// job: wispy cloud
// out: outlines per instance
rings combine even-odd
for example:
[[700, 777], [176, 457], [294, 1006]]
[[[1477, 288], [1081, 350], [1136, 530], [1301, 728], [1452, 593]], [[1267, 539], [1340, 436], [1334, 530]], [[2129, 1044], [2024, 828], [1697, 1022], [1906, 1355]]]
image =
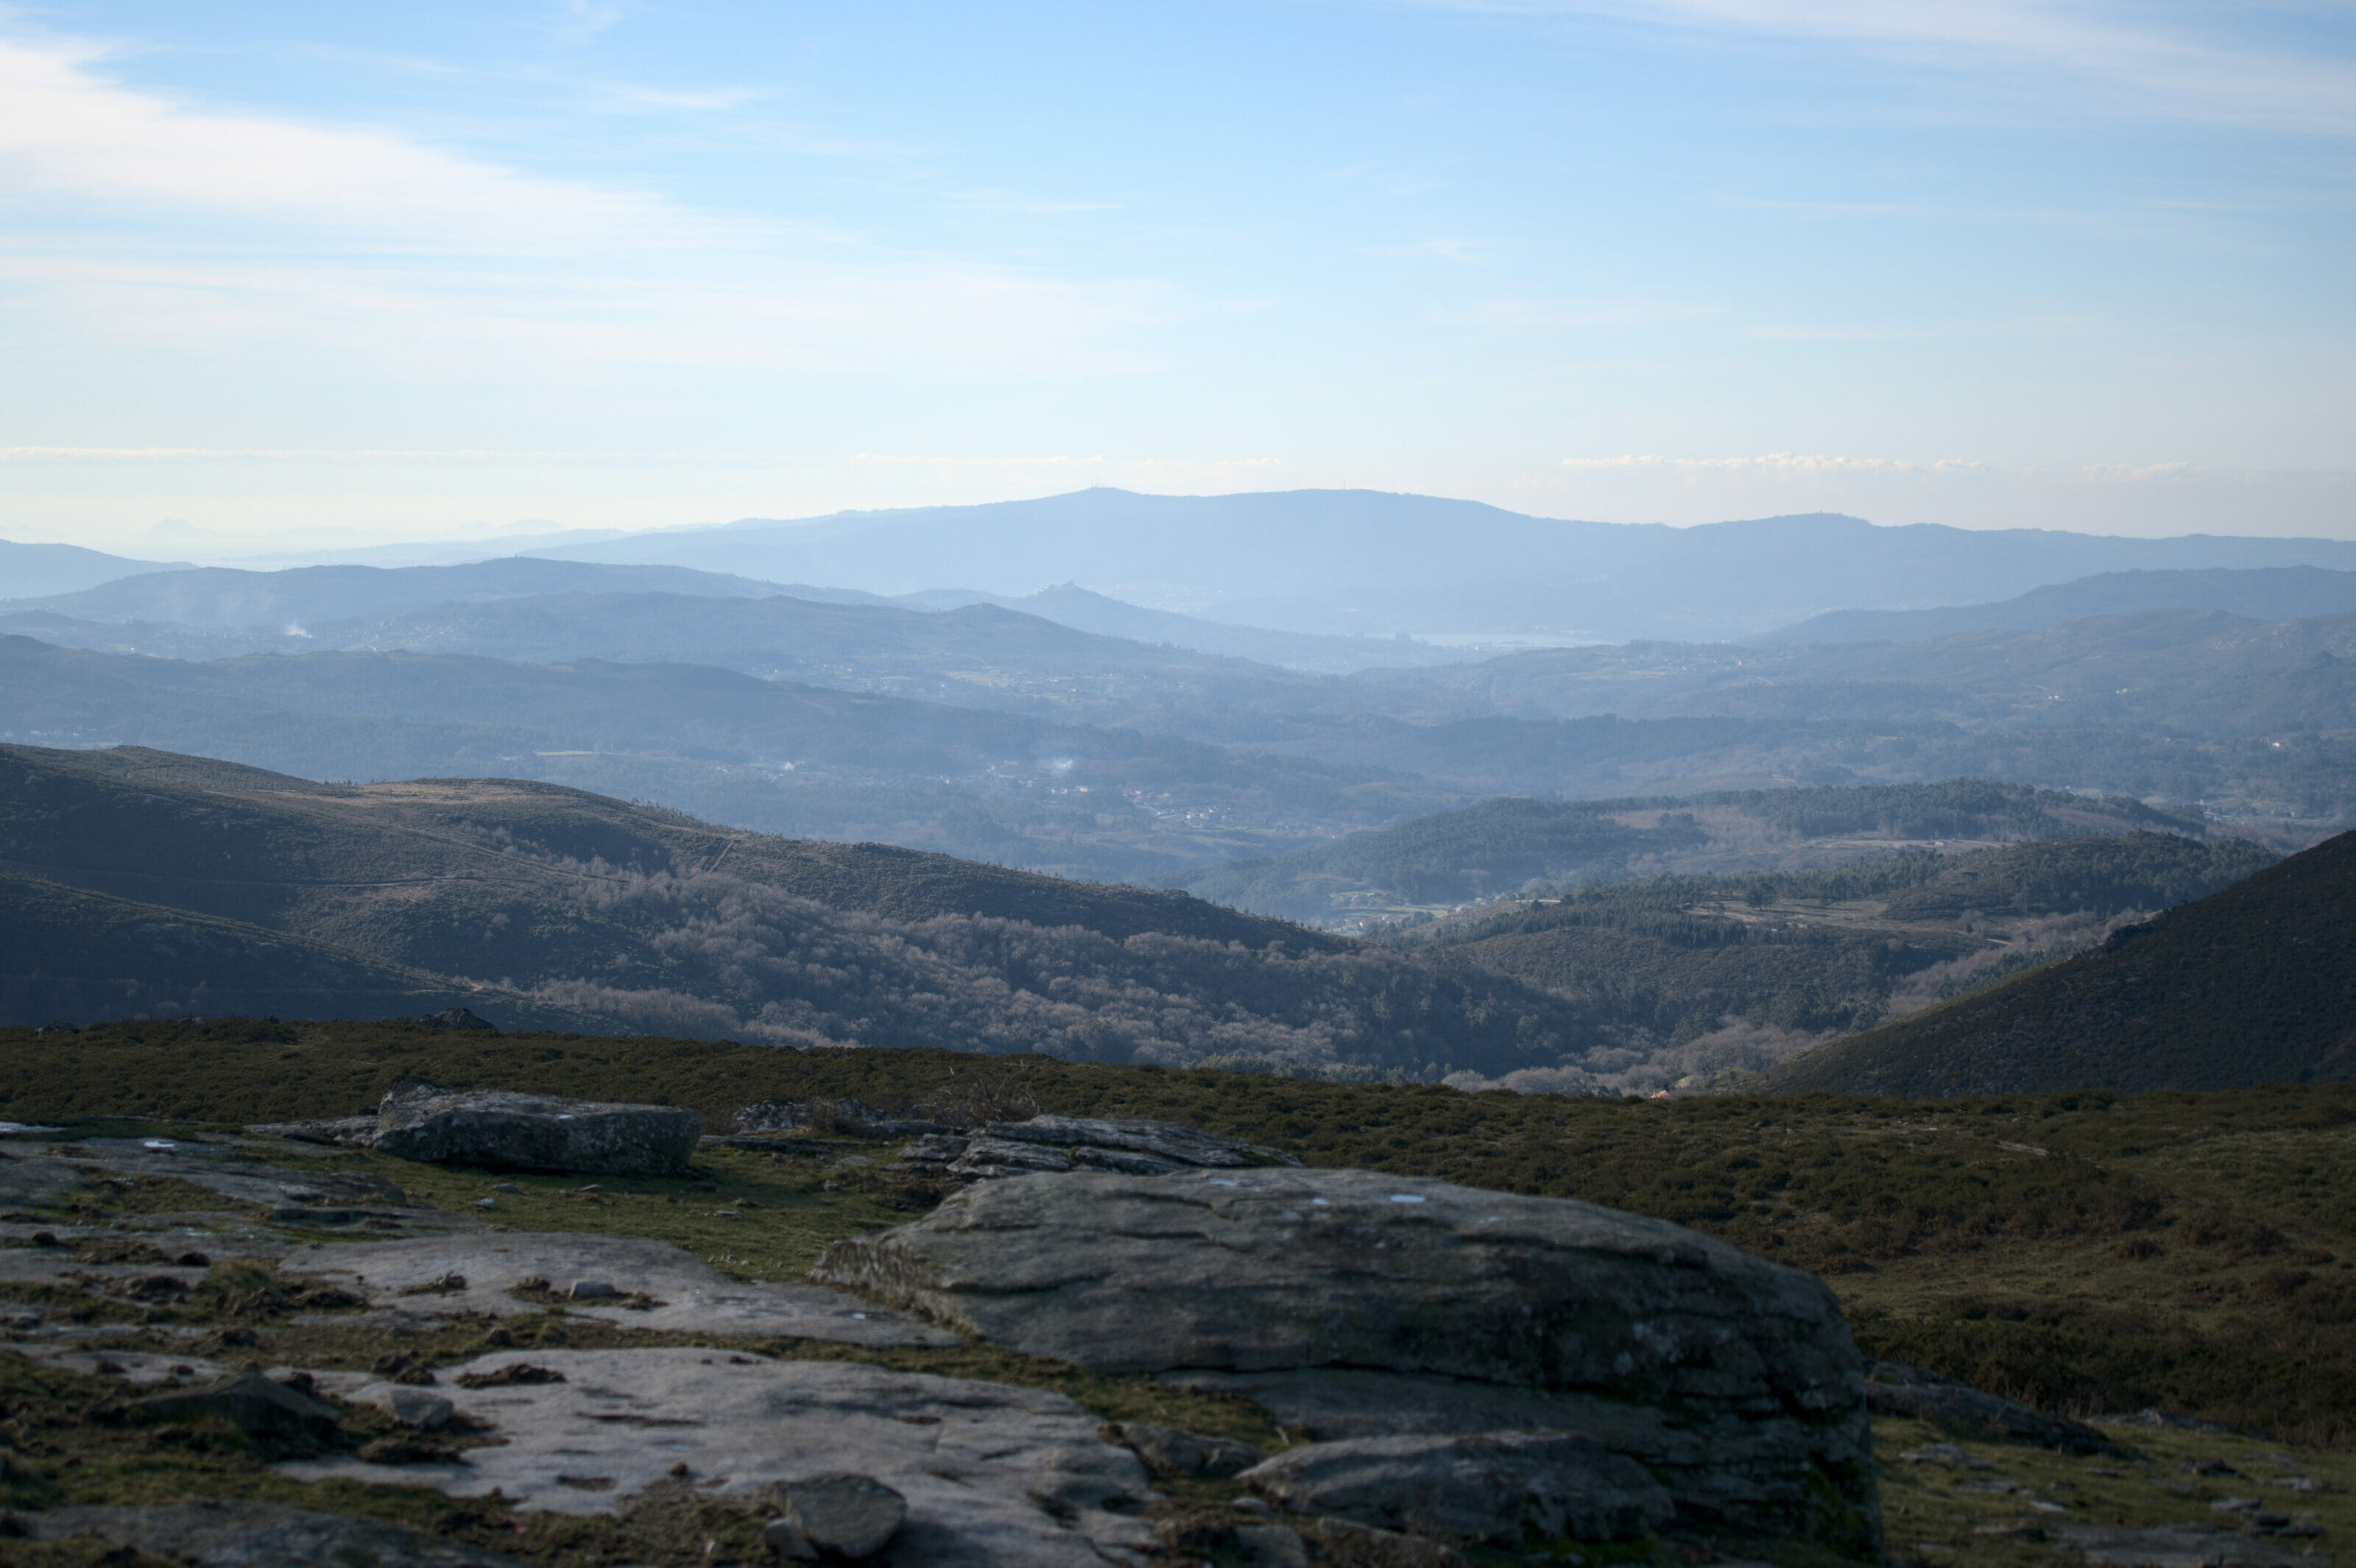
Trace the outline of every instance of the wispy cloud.
[[1155, 284], [1120, 281], [1076, 283], [951, 257], [895, 252], [814, 224], [716, 215], [648, 194], [509, 168], [388, 131], [213, 110], [108, 80], [103, 48], [73, 41], [0, 39], [0, 281], [45, 328], [157, 347], [359, 354], [379, 369], [405, 363], [440, 375], [487, 361], [505, 373], [530, 355], [563, 362], [921, 370], [956, 378], [1136, 367], [1111, 339], [1160, 310]]
[[625, 16], [625, 7], [609, 0], [559, 0], [551, 31], [560, 42], [575, 48], [587, 45], [620, 22]]
[[2297, 51], [2245, 43], [2233, 34], [2247, 16], [2232, 6], [2214, 7], [2207, 32], [2188, 27], [2179, 20], [2199, 11], [2173, 9], [2174, 26], [2153, 12], [2098, 0], [1407, 0], [1437, 9], [1537, 16], [1580, 15], [1762, 37], [1810, 39], [1863, 48], [1944, 71], [2039, 72], [2110, 90], [2125, 105], [2150, 114], [2217, 120], [2331, 135], [2356, 133], [2356, 60], [2317, 50]]

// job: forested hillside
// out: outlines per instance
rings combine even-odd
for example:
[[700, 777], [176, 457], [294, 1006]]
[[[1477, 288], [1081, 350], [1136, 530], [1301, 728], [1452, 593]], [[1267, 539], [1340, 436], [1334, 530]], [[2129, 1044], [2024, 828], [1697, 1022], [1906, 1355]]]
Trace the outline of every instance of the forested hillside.
[[[582, 1020], [578, 1027], [808, 1045], [944, 1045], [983, 1052], [1037, 1051], [1084, 1060], [1248, 1064], [1320, 1076], [1436, 1076], [1571, 1062], [1588, 1050], [1589, 1023], [1579, 1006], [1465, 962], [1394, 953], [1161, 891], [1081, 884], [889, 848], [806, 843], [727, 831], [674, 814], [531, 782], [447, 780], [353, 787], [135, 749], [76, 753], [0, 747], [0, 871], [56, 887], [57, 918], [25, 929], [0, 958], [17, 1021], [41, 1022], [80, 1005], [87, 1017], [220, 1011], [208, 996], [260, 993], [279, 961], [264, 939], [296, 933], [324, 965], [348, 965], [351, 992], [304, 1010], [330, 1017], [374, 1008], [391, 992], [469, 993], [495, 1022]], [[156, 962], [158, 910], [220, 936], [210, 964]]]

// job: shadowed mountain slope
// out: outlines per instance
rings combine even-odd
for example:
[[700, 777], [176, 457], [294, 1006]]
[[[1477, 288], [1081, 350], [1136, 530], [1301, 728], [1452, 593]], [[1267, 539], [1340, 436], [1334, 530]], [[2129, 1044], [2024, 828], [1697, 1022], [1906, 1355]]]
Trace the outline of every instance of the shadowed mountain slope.
[[596, 1028], [596, 1019], [493, 987], [472, 987], [287, 932], [115, 897], [0, 870], [0, 1019], [17, 1023], [134, 1018], [386, 1016], [438, 1012], [455, 1007], [487, 1009], [519, 1026], [576, 1030]]
[[434, 780], [362, 786], [320, 784], [245, 766], [134, 747], [70, 752], [0, 746], [0, 866], [130, 898], [320, 934], [328, 940], [397, 953], [401, 961], [439, 972], [484, 973], [484, 959], [513, 968], [522, 951], [484, 953], [471, 931], [453, 938], [441, 923], [410, 918], [418, 890], [447, 885], [477, 895], [560, 899], [584, 877], [626, 873], [682, 877], [712, 870], [838, 909], [914, 922], [950, 913], [1088, 929], [1117, 942], [1148, 932], [1260, 947], [1273, 941], [1333, 952], [1349, 944], [1283, 923], [1244, 914], [1173, 891], [1076, 882], [883, 845], [846, 845], [746, 834], [573, 788], [525, 780]]
[[2356, 1079], [2356, 834], [2342, 834], [2211, 895], [2117, 933], [2094, 952], [2020, 976], [2006, 984], [1794, 1058], [1769, 1075], [1768, 1085], [1778, 1090], [1905, 1094], [2004, 1093], [2056, 1089], [2201, 1089]]

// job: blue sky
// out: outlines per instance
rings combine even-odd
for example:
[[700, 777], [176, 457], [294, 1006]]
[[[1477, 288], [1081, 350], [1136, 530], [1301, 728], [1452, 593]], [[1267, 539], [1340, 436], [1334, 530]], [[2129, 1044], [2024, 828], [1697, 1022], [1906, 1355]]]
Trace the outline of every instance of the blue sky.
[[1826, 507], [1894, 522], [2354, 535], [2356, 5], [1817, 0], [1106, 5], [476, 4], [352, 7], [184, 2], [0, 5], [0, 533], [184, 555], [570, 527], [656, 526], [1045, 493], [1098, 482], [1175, 492], [1345, 485], [1471, 496], [1547, 515], [1684, 522]]

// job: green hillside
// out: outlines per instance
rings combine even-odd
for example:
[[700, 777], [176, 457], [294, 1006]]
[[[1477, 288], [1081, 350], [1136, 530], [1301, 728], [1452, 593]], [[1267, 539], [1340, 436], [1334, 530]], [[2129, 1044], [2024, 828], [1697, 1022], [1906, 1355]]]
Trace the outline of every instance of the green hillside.
[[[445, 780], [359, 786], [314, 783], [218, 762], [136, 749], [74, 752], [0, 747], [0, 871], [166, 911], [303, 938], [351, 960], [350, 994], [304, 995], [294, 1010], [312, 1017], [391, 1010], [372, 965], [423, 976], [399, 985], [458, 994], [501, 1025], [569, 1018], [595, 1029], [753, 1040], [773, 1044], [935, 1045], [1118, 1061], [1250, 1062], [1314, 1074], [1424, 1077], [1559, 1064], [1585, 1050], [1590, 1029], [1579, 1006], [1467, 963], [1387, 952], [1165, 891], [1078, 883], [885, 847], [815, 844], [734, 832], [672, 813], [523, 780]], [[44, 976], [139, 975], [138, 944], [99, 952], [36, 923], [0, 955], [0, 971], [27, 1000], [9, 1021], [46, 1022]], [[196, 987], [256, 987], [255, 963], [230, 953], [217, 974], [187, 969], [186, 995], [92, 993], [74, 1018], [220, 1011]], [[70, 931], [130, 931], [86, 910]]]
[[1795, 1057], [1768, 1076], [1773, 1089], [1926, 1095], [2066, 1089], [2220, 1088], [2253, 1084], [2356, 1079], [2356, 834], [2343, 834], [2208, 896], [2115, 933], [2098, 950], [2022, 975], [2006, 984]]

